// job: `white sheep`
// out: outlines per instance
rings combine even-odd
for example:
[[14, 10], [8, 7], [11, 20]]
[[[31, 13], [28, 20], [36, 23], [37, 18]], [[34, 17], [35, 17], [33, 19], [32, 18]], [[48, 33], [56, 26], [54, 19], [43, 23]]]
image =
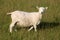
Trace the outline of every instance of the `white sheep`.
[[31, 28], [27, 31], [29, 31], [34, 28], [35, 30], [36, 31], [37, 31], [36, 27], [37, 28], [36, 24], [37, 26], [40, 22], [42, 17], [42, 14], [41, 13], [45, 11], [45, 9], [49, 8], [47, 7], [35, 7], [40, 11], [36, 12], [28, 12], [20, 11], [16, 11], [9, 13], [6, 14], [11, 14], [11, 17], [12, 21], [10, 25], [10, 31], [12, 34], [12, 28], [14, 27], [15, 23], [21, 27], [27, 27], [31, 26]]

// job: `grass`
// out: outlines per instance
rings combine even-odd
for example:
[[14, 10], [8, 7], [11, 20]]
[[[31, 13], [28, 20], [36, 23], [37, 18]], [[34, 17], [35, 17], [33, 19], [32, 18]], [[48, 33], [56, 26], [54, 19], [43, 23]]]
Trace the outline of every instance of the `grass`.
[[[60, 40], [60, 0], [0, 0], [0, 40]], [[27, 32], [28, 28], [22, 28], [20, 29], [16, 32], [12, 31], [14, 32], [11, 34], [9, 32], [9, 24], [11, 23], [11, 19], [9, 15], [8, 17], [6, 14], [13, 11], [18, 10], [30, 12], [39, 11], [34, 7], [38, 6], [41, 7], [39, 6], [44, 6], [45, 8], [45, 6], [49, 7], [48, 10], [47, 9], [44, 15], [43, 13], [43, 17], [41, 21], [41, 24], [38, 25], [37, 32], [36, 32], [33, 30], [32, 29], [29, 33], [28, 30]]]

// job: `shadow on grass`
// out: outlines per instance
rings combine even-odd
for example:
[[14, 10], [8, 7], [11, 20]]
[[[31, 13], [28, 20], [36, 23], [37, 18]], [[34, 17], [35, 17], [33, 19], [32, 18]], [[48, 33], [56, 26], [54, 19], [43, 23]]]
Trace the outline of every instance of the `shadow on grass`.
[[42, 29], [48, 28], [52, 28], [60, 25], [60, 23], [54, 22], [49, 23], [51, 22], [41, 22], [38, 26], [37, 24], [38, 28], [37, 26], [38, 29], [44, 28]]

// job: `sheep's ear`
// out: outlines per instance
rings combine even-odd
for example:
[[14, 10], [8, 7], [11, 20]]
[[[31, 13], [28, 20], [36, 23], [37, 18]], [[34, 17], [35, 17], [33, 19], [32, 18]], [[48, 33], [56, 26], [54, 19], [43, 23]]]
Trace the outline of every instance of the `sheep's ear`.
[[48, 7], [45, 8], [48, 9]]
[[37, 9], [40, 9], [38, 8], [40, 7], [36, 6]]

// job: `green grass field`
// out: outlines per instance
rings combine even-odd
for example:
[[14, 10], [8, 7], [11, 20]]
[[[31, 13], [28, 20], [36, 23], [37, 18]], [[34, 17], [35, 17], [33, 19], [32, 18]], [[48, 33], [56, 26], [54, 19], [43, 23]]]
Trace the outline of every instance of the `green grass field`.
[[[0, 0], [0, 40], [60, 40], [60, 0]], [[37, 31], [36, 33], [34, 30], [29, 31], [31, 32], [26, 31], [30, 28], [23, 28], [19, 29], [19, 27], [17, 32], [13, 31], [12, 35], [11, 33], [10, 35], [9, 29], [9, 26], [11, 22], [11, 20], [10, 16], [7, 16], [7, 13], [12, 12], [16, 10], [18, 10], [30, 12], [35, 12], [33, 11], [37, 12], [38, 10], [37, 11], [36, 6], [40, 6], [38, 7], [42, 6], [46, 7], [47, 5], [48, 8], [44, 14], [43, 15], [43, 19], [42, 17], [41, 23], [39, 26], [38, 24]]]

